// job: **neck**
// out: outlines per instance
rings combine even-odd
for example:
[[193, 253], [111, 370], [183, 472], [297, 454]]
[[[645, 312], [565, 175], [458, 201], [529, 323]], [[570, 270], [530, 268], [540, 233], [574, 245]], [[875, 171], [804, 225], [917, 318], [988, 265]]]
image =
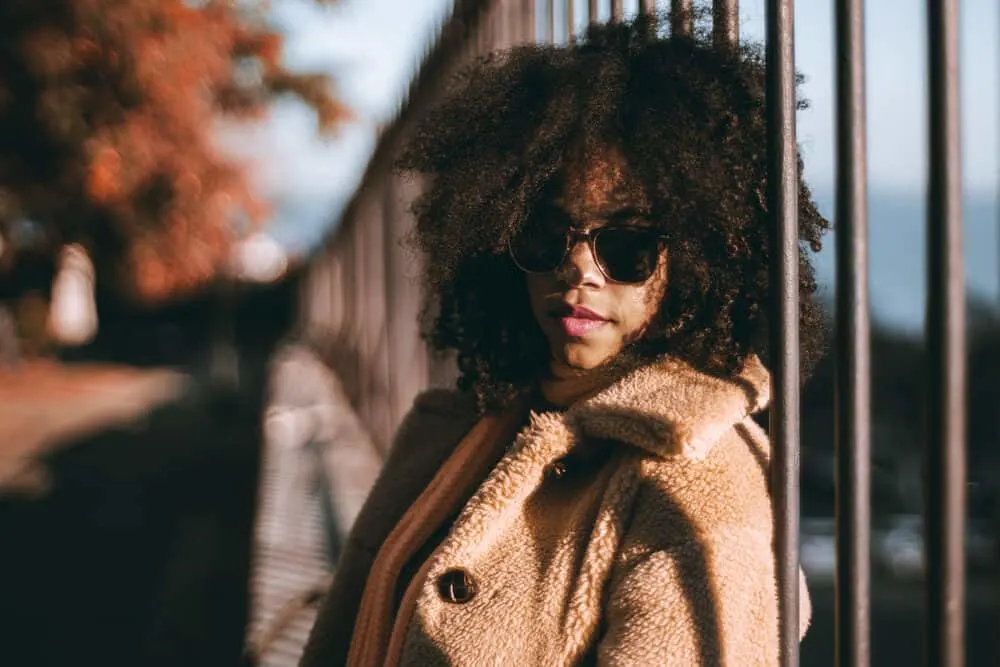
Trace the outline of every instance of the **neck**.
[[541, 380], [540, 387], [542, 395], [546, 401], [558, 407], [566, 407], [595, 394], [609, 385], [616, 379], [617, 375], [604, 365], [594, 369], [576, 369], [561, 363], [553, 361], [550, 366], [548, 375]]

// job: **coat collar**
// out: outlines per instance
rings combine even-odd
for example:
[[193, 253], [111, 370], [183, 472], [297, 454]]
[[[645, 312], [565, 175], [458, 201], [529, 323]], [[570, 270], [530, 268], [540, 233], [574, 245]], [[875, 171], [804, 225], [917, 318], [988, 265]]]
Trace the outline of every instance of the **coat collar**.
[[770, 384], [768, 371], [756, 356], [751, 356], [737, 377], [726, 379], [706, 374], [675, 358], [669, 358], [633, 371], [597, 394], [570, 407], [564, 415], [570, 429], [595, 437], [622, 441], [664, 458], [679, 456], [695, 460], [703, 459], [727, 430], [767, 405], [770, 399]]
[[[532, 413], [527, 424], [460, 513], [445, 543], [434, 553], [436, 573], [453, 563], [474, 560], [490, 549], [494, 539], [522, 516], [526, 502], [540, 485], [549, 466], [579, 445], [585, 436], [624, 442], [663, 458], [679, 457], [697, 459], [705, 457], [725, 431], [768, 402], [768, 375], [761, 363], [754, 358], [735, 379], [725, 380], [705, 374], [680, 361], [669, 359], [632, 371], [603, 390], [572, 405], [567, 411], [547, 410]], [[600, 543], [615, 542], [624, 525], [626, 513], [620, 503], [609, 501], [612, 512], [598, 521], [602, 523]], [[638, 479], [635, 466], [620, 466], [606, 493], [611, 497], [629, 497]], [[604, 574], [593, 573], [589, 575], [596, 581], [603, 581]], [[599, 603], [596, 599], [579, 605], [591, 607]], [[600, 586], [582, 588], [599, 592]], [[595, 555], [590, 562], [603, 561]]]

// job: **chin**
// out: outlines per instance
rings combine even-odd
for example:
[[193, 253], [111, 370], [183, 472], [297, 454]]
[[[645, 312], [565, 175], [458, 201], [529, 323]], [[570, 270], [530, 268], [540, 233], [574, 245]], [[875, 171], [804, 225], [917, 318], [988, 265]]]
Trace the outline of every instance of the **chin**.
[[579, 343], [568, 343], [555, 350], [556, 358], [566, 366], [574, 370], [587, 371], [595, 369], [603, 365], [614, 356], [605, 350], [596, 349], [592, 346]]

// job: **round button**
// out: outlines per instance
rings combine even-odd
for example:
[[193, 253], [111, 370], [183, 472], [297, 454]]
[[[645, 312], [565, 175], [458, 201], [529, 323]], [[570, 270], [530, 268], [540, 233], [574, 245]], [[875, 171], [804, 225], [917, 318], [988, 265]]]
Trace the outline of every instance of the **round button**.
[[469, 602], [474, 596], [476, 592], [476, 586], [474, 580], [468, 572], [458, 567], [447, 571], [438, 578], [438, 592], [442, 599], [450, 603], [461, 604]]
[[567, 462], [565, 458], [561, 458], [554, 461], [548, 466], [545, 472], [550, 479], [560, 479], [567, 473]]

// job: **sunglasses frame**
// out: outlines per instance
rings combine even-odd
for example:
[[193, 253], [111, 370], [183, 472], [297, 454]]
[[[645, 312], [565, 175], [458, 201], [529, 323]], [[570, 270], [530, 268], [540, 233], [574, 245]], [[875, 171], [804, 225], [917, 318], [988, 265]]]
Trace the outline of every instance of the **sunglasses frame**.
[[[559, 261], [553, 268], [545, 270], [532, 270], [525, 267], [519, 262], [513, 249], [514, 237], [509, 238], [507, 243], [508, 253], [516, 267], [523, 272], [530, 274], [538, 274], [553, 273], [563, 266], [572, 248], [580, 241], [585, 241], [592, 258], [606, 280], [618, 284], [629, 284], [636, 285], [645, 283], [654, 275], [655, 271], [641, 281], [624, 281], [613, 278], [604, 263], [598, 255], [596, 248], [597, 239], [603, 232], [621, 230], [650, 233], [646, 230], [632, 226], [611, 225], [587, 229], [570, 226], [563, 235], [564, 243], [563, 253]], [[657, 244], [657, 255], [661, 252], [667, 241], [666, 234], [652, 234]]]

